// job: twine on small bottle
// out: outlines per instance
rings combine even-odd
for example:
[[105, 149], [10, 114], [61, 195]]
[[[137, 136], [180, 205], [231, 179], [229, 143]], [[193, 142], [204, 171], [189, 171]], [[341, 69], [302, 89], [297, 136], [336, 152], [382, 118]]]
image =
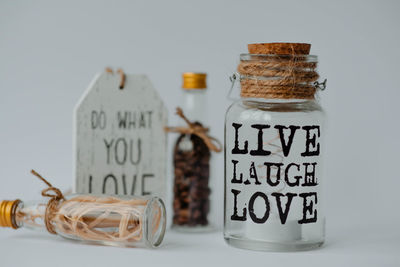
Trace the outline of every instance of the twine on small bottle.
[[52, 234], [57, 234], [51, 222], [52, 218], [52, 217], [57, 209], [60, 202], [65, 200], [65, 198], [61, 191], [50, 183], [38, 173], [36, 171], [32, 170], [31, 169], [31, 173], [45, 183], [48, 187], [48, 188], [43, 189], [41, 193], [43, 197], [49, 197], [50, 199], [47, 204], [46, 209], [45, 216], [44, 220], [47, 231]]
[[175, 132], [183, 134], [193, 134], [201, 138], [209, 149], [215, 152], [221, 152], [222, 150], [222, 145], [219, 140], [215, 138], [208, 135], [209, 128], [203, 126], [199, 123], [189, 121], [185, 115], [184, 115], [183, 111], [180, 107], [176, 107], [176, 114], [180, 117], [187, 123], [188, 127], [166, 127], [164, 128], [166, 132]]

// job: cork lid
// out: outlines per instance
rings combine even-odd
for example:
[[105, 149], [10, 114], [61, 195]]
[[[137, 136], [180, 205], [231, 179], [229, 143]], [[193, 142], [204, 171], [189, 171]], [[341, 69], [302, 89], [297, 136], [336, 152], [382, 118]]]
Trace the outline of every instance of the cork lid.
[[256, 43], [254, 44], [248, 44], [248, 50], [250, 54], [266, 54], [287, 55], [308, 55], [310, 51], [311, 45], [312, 44], [302, 43]]

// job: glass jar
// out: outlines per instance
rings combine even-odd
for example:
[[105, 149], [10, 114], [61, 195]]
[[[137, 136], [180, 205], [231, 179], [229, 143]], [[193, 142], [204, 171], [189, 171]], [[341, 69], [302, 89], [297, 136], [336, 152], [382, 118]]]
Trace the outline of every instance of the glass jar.
[[156, 247], [160, 245], [163, 239], [165, 231], [165, 208], [162, 200], [156, 197], [131, 197], [84, 195], [70, 195], [55, 203], [43, 199], [38, 201], [24, 202], [19, 200], [9, 201], [0, 201], [0, 226], [9, 227], [16, 229], [24, 227], [33, 230], [47, 231], [65, 238], [98, 244], [129, 247]]
[[[176, 141], [173, 154], [174, 170], [173, 224], [171, 228], [181, 231], [197, 232], [210, 231], [214, 229], [215, 223], [210, 215], [212, 204], [211, 198], [210, 171], [210, 162], [211, 152], [204, 139], [195, 134], [180, 132], [181, 133]], [[182, 114], [180, 115], [184, 120], [186, 125], [181, 128], [187, 129], [195, 127], [207, 127], [207, 122], [206, 73], [183, 73], [182, 97], [180, 102]]]
[[[247, 64], [257, 67], [250, 69], [256, 74], [248, 73], [239, 67], [244, 73], [239, 74], [241, 87], [241, 99], [232, 104], [227, 111], [225, 122], [225, 204], [224, 237], [228, 244], [245, 249], [279, 251], [307, 250], [321, 246], [324, 241], [325, 216], [323, 208], [322, 187], [322, 160], [324, 125], [324, 112], [315, 97], [315, 84], [311, 82], [284, 88], [280, 87], [265, 85], [264, 81], [276, 81], [288, 76], [275, 73], [294, 71], [290, 62], [303, 62], [306, 67], [295, 70], [315, 72], [317, 57], [307, 55], [295, 56], [242, 54], [240, 58], [242, 67]], [[305, 85], [312, 93], [296, 95], [298, 87], [300, 92]], [[276, 66], [270, 67], [275, 62], [281, 62], [281, 70]]]

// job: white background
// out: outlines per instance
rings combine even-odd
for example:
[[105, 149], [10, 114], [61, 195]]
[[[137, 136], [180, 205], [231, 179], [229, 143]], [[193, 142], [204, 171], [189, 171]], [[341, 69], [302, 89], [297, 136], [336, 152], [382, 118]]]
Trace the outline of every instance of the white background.
[[[107, 66], [122, 67], [126, 72], [147, 74], [170, 109], [170, 124], [177, 122], [172, 113], [178, 103], [182, 71], [206, 71], [209, 75], [209, 110], [213, 117], [210, 123], [213, 135], [223, 140], [224, 113], [230, 102], [226, 98], [230, 84], [227, 77], [235, 71], [240, 53], [246, 52], [246, 43], [282, 41], [312, 42], [312, 53], [319, 56], [319, 69], [321, 77], [328, 78], [328, 89], [321, 94], [322, 103], [329, 116], [329, 132], [326, 145], [326, 164], [327, 242], [323, 248], [315, 251], [296, 253], [263, 253], [235, 249], [225, 244], [221, 233], [201, 235], [185, 235], [168, 232], [163, 247], [156, 250], [129, 249], [92, 246], [70, 242], [45, 234], [37, 234], [24, 230], [0, 229], [0, 266], [110, 266], [135, 265], [211, 266], [227, 263], [231, 266], [279, 264], [283, 266], [400, 266], [399, 151], [400, 147], [399, 118], [400, 3], [395, 1], [208, 1], [4, 1], [0, 1], [0, 148], [0, 198], [38, 199], [43, 185], [29, 174], [31, 167], [42, 173], [63, 190], [72, 186], [72, 109], [95, 74]], [[223, 156], [219, 154], [216, 158], [217, 201], [222, 201], [223, 183]]]

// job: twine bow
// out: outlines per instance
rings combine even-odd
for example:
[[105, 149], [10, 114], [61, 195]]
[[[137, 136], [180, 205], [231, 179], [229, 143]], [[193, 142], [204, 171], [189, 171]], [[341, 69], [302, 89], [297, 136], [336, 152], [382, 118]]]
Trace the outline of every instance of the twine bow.
[[49, 232], [53, 234], [57, 234], [52, 224], [51, 225], [51, 220], [58, 208], [59, 202], [65, 200], [65, 198], [61, 191], [50, 183], [38, 173], [36, 171], [32, 170], [31, 169], [31, 173], [37, 177], [45, 183], [48, 187], [48, 188], [43, 189], [41, 193], [43, 197], [48, 197], [50, 198], [47, 204], [45, 214], [45, 218], [44, 220], [46, 228]]
[[222, 144], [215, 138], [208, 135], [209, 128], [202, 126], [201, 124], [192, 122], [187, 119], [182, 110], [179, 106], [176, 109], [176, 114], [184, 120], [188, 125], [188, 127], [165, 127], [165, 131], [170, 132], [175, 132], [183, 134], [193, 134], [201, 138], [209, 149], [215, 152], [221, 152], [222, 150]]

